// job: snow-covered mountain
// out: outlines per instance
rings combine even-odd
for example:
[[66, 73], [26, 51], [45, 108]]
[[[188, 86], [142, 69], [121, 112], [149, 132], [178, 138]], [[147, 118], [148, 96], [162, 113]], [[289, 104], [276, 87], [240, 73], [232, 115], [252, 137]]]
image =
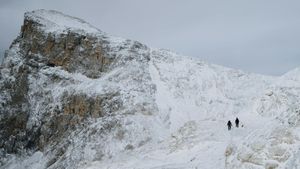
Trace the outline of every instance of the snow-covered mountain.
[[[45, 168], [54, 169], [58, 168], [107, 169], [273, 169], [300, 169], [300, 164], [300, 70], [296, 69], [280, 77], [272, 77], [248, 73], [203, 62], [199, 59], [179, 55], [163, 49], [153, 49], [136, 41], [111, 36], [94, 27], [82, 20], [51, 10], [38, 10], [26, 13], [20, 34], [5, 53], [5, 57], [0, 70], [0, 168], [18, 169], [22, 168], [39, 169]], [[226, 124], [228, 120], [233, 121], [238, 116], [243, 126], [228, 131]]]

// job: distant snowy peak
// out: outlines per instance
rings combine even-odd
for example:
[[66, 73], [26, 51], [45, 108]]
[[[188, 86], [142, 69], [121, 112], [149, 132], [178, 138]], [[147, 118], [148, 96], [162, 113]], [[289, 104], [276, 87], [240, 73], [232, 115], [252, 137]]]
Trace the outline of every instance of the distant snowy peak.
[[276, 84], [277, 86], [286, 87], [291, 87], [298, 86], [298, 85], [300, 81], [300, 67], [298, 68], [296, 68], [286, 73], [279, 77], [278, 78]]
[[39, 24], [44, 31], [49, 32], [55, 32], [59, 33], [70, 30], [73, 31], [79, 31], [87, 33], [96, 34], [101, 32], [101, 31], [83, 20], [75, 17], [70, 16], [54, 10], [48, 10], [40, 9], [35, 11], [27, 12], [25, 14], [25, 21], [27, 20], [35, 22]]
[[282, 77], [291, 79], [292, 78], [296, 80], [296, 78], [299, 82], [300, 78], [300, 67], [299, 67], [297, 68], [296, 68], [284, 74]]

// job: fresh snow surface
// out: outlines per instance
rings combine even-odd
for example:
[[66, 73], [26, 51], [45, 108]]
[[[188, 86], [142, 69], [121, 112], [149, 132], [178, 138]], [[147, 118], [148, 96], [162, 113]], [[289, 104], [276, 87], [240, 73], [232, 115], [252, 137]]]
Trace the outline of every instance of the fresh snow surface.
[[75, 31], [82, 31], [86, 33], [96, 34], [100, 32], [100, 30], [94, 27], [88, 23], [78, 18], [66, 15], [60, 12], [52, 10], [48, 10], [40, 9], [41, 10], [37, 10], [30, 12], [25, 13], [25, 18], [31, 19], [37, 21], [42, 25], [44, 26], [44, 30], [47, 32], [52, 32], [61, 33], [61, 32], [66, 30]]
[[[300, 127], [300, 72], [296, 69], [280, 77], [273, 77], [247, 73], [241, 71], [203, 62], [198, 59], [179, 55], [166, 50], [158, 49], [142, 49], [150, 54], [150, 61], [146, 63], [142, 62], [130, 62], [109, 72], [99, 79], [90, 79], [80, 74], [71, 74], [58, 68], [50, 68], [40, 71], [37, 80], [30, 76], [32, 83], [30, 89], [34, 98], [34, 90], [41, 88], [52, 92], [54, 100], [59, 101], [63, 91], [69, 91], [87, 94], [91, 96], [109, 91], [120, 91], [122, 99], [126, 108], [120, 118], [126, 133], [123, 140], [115, 140], [113, 134], [103, 137], [93, 135], [88, 142], [82, 140], [91, 129], [99, 129], [103, 121], [98, 121], [80, 133], [71, 136], [74, 141], [74, 148], [67, 151], [73, 160], [80, 156], [85, 161], [77, 161], [81, 169], [274, 169], [300, 169]], [[88, 24], [78, 19], [67, 16], [62, 16], [54, 11], [39, 10], [31, 13], [27, 13], [27, 17], [32, 17], [46, 24], [45, 29], [51, 32], [55, 32], [67, 29], [82, 30], [92, 33], [99, 31]], [[31, 168], [43, 168], [47, 156], [39, 151], [21, 162], [15, 159], [5, 167], [15, 169], [24, 167]], [[73, 83], [54, 84], [48, 82], [47, 75], [53, 75], [68, 79]], [[240, 127], [228, 131], [226, 124], [229, 119], [233, 122], [237, 116], [240, 120]], [[125, 43], [124, 39], [109, 37], [110, 43], [112, 49]], [[97, 156], [97, 149], [103, 149], [110, 157], [99, 160]], [[30, 124], [38, 123], [40, 116], [37, 111], [32, 115]], [[119, 52], [121, 59], [132, 54], [127, 49]], [[135, 146], [130, 151], [123, 148], [129, 143]], [[11, 62], [19, 60], [18, 54], [12, 54], [16, 58], [10, 58]], [[136, 110], [136, 115], [125, 114]], [[10, 49], [12, 53], [17, 51], [18, 47]], [[151, 110], [151, 114], [143, 110]], [[45, 89], [44, 83], [49, 84]], [[84, 147], [82, 151], [79, 147]]]
[[[181, 56], [161, 50], [152, 50], [152, 60], [149, 65], [152, 82], [157, 86], [156, 103], [159, 109], [158, 117], [162, 120], [168, 130], [164, 131], [163, 139], [130, 152], [124, 152], [111, 159], [89, 163], [85, 168], [90, 169], [96, 169], [100, 168], [111, 169], [222, 169], [263, 169], [272, 166], [283, 168], [290, 166], [296, 167], [300, 164], [289, 157], [299, 154], [299, 132], [291, 132], [293, 127], [289, 128], [278, 120], [278, 114], [268, 114], [268, 111], [281, 111], [281, 107], [277, 107], [272, 99], [261, 102], [262, 98], [275, 96], [276, 89], [272, 84], [283, 79], [279, 78], [244, 73], [240, 71], [204, 63], [196, 59]], [[229, 119], [234, 123], [235, 117], [239, 117], [243, 127], [237, 128], [233, 127], [231, 131], [227, 130], [226, 124]], [[285, 97], [277, 99], [284, 102]], [[290, 155], [285, 159], [286, 154]]]

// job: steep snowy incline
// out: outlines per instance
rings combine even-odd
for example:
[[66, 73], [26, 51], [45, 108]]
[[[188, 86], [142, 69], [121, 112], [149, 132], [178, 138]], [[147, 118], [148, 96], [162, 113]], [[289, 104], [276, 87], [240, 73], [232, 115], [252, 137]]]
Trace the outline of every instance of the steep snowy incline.
[[[25, 13], [25, 20], [20, 34], [6, 53], [0, 72], [0, 169], [17, 169], [21, 168], [40, 169], [74, 168], [89, 169], [223, 169], [298, 169], [300, 165], [300, 72], [296, 69], [281, 77], [273, 77], [253, 74], [204, 62], [198, 59], [179, 55], [169, 51], [160, 49], [152, 49], [136, 41], [110, 36], [82, 20], [51, 10], [37, 10]], [[228, 120], [233, 121], [236, 117], [240, 117], [241, 127], [228, 131], [226, 124]]]
[[[276, 106], [276, 101], [286, 99], [280, 96], [275, 100], [266, 100], [273, 95], [271, 88], [283, 88], [273, 84], [280, 83], [281, 78], [271, 77], [244, 73], [240, 71], [204, 63], [196, 59], [178, 55], [164, 50], [152, 50], [149, 68], [153, 82], [156, 86], [156, 101], [159, 111], [158, 116], [169, 130], [164, 140], [153, 145], [147, 145], [139, 150], [135, 150], [130, 153], [122, 154], [118, 157], [108, 161], [96, 162], [86, 168], [91, 169], [101, 168], [150, 169], [162, 169], [169, 168], [192, 169], [196, 168], [207, 169], [215, 168], [220, 169], [239, 169], [286, 168], [286, 166], [298, 166], [297, 162], [290, 164], [297, 155], [299, 133], [292, 132], [294, 127], [290, 128], [281, 122], [282, 117], [278, 114], [271, 114], [264, 104], [275, 105], [272, 109], [276, 112], [280, 112], [281, 108]], [[227, 120], [233, 120], [239, 116], [243, 127], [227, 131], [226, 124]], [[295, 102], [291, 105], [283, 103], [284, 106], [296, 106]], [[288, 98], [293, 96], [285, 96]]]
[[[196, 168], [207, 169], [246, 169], [293, 168], [297, 168], [299, 162], [293, 160], [298, 156], [299, 138], [298, 125], [291, 123], [282, 123], [281, 119], [288, 120], [288, 118], [279, 113], [283, 109], [279, 106], [291, 107], [298, 105], [295, 98], [290, 104], [283, 102], [286, 98], [293, 99], [293, 95], [279, 96], [273, 100], [275, 91], [284, 87], [279, 85], [284, 77], [278, 78], [245, 73], [240, 71], [209, 64], [200, 61], [196, 59], [178, 55], [168, 51], [152, 49], [149, 67], [153, 83], [157, 86], [156, 101], [159, 111], [158, 116], [169, 130], [164, 140], [153, 145], [147, 145], [138, 150], [123, 154], [111, 160], [93, 163], [86, 168], [91, 169], [101, 168], [150, 169], [163, 169], [168, 168], [177, 169], [192, 169]], [[243, 127], [227, 131], [226, 122], [234, 119], [239, 116]], [[292, 111], [282, 113], [293, 116], [294, 120], [299, 119], [299, 115]], [[298, 89], [295, 85], [292, 89]], [[269, 113], [273, 111], [277, 113]]]
[[152, 78], [156, 81], [157, 89], [157, 103], [161, 112], [167, 113], [165, 116], [170, 118], [171, 123], [171, 127], [176, 129], [181, 126], [186, 122], [190, 120], [202, 120], [231, 119], [243, 112], [251, 113], [253, 102], [267, 87], [274, 79], [271, 77], [249, 74], [237, 70], [226, 68], [220, 66], [204, 63], [196, 59], [177, 55], [166, 51], [153, 51], [153, 56], [150, 69], [152, 73]]
[[[186, 152], [179, 153], [173, 157], [174, 163], [182, 162], [184, 167], [177, 168], [231, 168], [289, 168], [297, 168], [300, 162], [293, 162], [299, 153], [299, 122], [300, 118], [299, 109], [300, 83], [289, 83], [290, 87], [286, 85], [287, 80], [298, 78], [300, 76], [297, 71], [293, 71], [293, 77], [290, 72], [289, 74], [278, 78], [244, 73], [239, 71], [218, 66], [204, 63], [196, 59], [176, 55], [166, 51], [154, 51], [150, 70], [153, 80], [157, 87], [156, 99], [159, 110], [163, 117], [169, 119], [171, 131], [177, 131], [171, 134], [174, 139], [179, 145], [175, 147], [180, 150], [185, 149]], [[240, 117], [243, 127], [238, 129], [234, 128], [231, 132], [226, 131], [225, 126], [228, 119], [234, 121], [235, 117]], [[175, 168], [171, 164], [169, 168]], [[194, 126], [186, 125], [188, 124], [194, 124]], [[181, 157], [186, 155], [186, 159]], [[194, 154], [189, 152], [198, 152]], [[182, 130], [185, 135], [183, 137]], [[190, 140], [198, 140], [194, 142]], [[167, 157], [165, 161], [169, 161]]]
[[[247, 137], [252, 130], [256, 130], [263, 127], [268, 119], [263, 118], [255, 112], [251, 112], [250, 108], [255, 100], [264, 90], [273, 79], [270, 77], [259, 76], [246, 74], [240, 71], [230, 69], [214, 65], [206, 64], [196, 59], [180, 56], [170, 52], [162, 50], [152, 50], [150, 69], [152, 80], [156, 85], [157, 90], [156, 95], [156, 100], [159, 110], [159, 118], [165, 123], [166, 127], [170, 129], [166, 139], [155, 146], [151, 146], [144, 149], [128, 156], [123, 155], [121, 159], [100, 163], [88, 168], [104, 168], [108, 165], [112, 168], [176, 168], [195, 168], [208, 169], [212, 168], [221, 169], [227, 167], [225, 153], [227, 146], [237, 144]], [[233, 119], [238, 115], [243, 121], [244, 128], [240, 129], [234, 129], [230, 134], [225, 125], [228, 119]], [[242, 92], [246, 86], [248, 88], [247, 92]]]

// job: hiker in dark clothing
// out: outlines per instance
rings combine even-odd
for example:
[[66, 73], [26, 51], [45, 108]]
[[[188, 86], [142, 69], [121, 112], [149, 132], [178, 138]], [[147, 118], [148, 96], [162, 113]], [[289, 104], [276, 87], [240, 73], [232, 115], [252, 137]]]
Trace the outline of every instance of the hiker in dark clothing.
[[236, 118], [235, 123], [235, 124], [238, 129], [239, 125], [239, 120], [240, 119]]
[[229, 120], [227, 124], [228, 128], [228, 130], [231, 130], [232, 124], [230, 120]]

